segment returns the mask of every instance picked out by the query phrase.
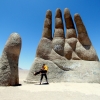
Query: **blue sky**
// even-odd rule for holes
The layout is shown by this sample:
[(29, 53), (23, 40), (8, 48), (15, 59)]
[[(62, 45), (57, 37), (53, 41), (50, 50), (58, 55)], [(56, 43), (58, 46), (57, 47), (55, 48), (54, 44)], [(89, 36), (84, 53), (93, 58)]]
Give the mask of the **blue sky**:
[(62, 17), (63, 15), (65, 7), (69, 9), (72, 16), (72, 18), (74, 18), (74, 14), (77, 13), (79, 13), (84, 23), (91, 41), (100, 59), (100, 43), (99, 45), (100, 37), (100, 0), (0, 0), (0, 56), (1, 56), (4, 46), (7, 40), (11, 33), (15, 32), (19, 33), (22, 39), (22, 47), (20, 56), (19, 61), (19, 67), (23, 68), (24, 69), (30, 69), (30, 68), (33, 63), (35, 56), (37, 47), (42, 35), (43, 26), (46, 12), (49, 8), (52, 12), (52, 33), (54, 32), (55, 14), (56, 9), (59, 8), (60, 8), (62, 12)]

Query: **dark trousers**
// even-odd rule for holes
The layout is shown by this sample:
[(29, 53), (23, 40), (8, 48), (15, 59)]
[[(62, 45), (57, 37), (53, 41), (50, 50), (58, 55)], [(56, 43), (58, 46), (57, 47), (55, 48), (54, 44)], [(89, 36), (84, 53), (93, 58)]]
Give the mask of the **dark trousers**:
[(36, 71), (34, 75), (37, 75), (41, 73), (40, 85), (43, 79), (44, 76), (45, 78), (47, 83), (48, 83), (48, 79), (46, 73), (48, 72), (46, 70), (42, 70), (41, 68), (41, 70), (37, 72)]
[(48, 81), (46, 73), (41, 73), (40, 85), (43, 79), (43, 77), (45, 77), (47, 84), (48, 82)]

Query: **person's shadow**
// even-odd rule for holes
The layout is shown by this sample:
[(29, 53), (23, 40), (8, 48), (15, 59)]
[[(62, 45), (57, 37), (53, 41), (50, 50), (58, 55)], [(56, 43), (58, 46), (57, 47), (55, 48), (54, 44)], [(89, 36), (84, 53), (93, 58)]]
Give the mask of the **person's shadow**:
[(43, 83), (41, 84), (37, 83), (33, 85), (49, 85), (49, 83)]

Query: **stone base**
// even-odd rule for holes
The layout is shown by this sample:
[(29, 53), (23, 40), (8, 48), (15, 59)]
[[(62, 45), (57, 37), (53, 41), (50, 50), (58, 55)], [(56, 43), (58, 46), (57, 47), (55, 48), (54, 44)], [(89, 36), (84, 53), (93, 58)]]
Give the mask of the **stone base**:
[(81, 83), (79, 82), (84, 83), (100, 83), (100, 62), (96, 61), (91, 61), (75, 60), (61, 60), (57, 59), (53, 60), (53, 62), (49, 60), (45, 60), (40, 58), (35, 58), (35, 60), (32, 66), (26, 79), (28, 81), (39, 81), (40, 79), (40, 75), (34, 76), (33, 72), (34, 74), (34, 72), (39, 70), (41, 67), (43, 63), (47, 64), (49, 68), (48, 71), (47, 75), (48, 77), (48, 81), (51, 82), (77, 82)]

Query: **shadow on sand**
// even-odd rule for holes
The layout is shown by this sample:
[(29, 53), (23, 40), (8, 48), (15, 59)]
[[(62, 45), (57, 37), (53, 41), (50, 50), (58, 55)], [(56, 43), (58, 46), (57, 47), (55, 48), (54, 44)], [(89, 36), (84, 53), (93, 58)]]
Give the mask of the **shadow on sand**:
[(37, 83), (33, 85), (49, 85), (49, 83), (43, 83), (41, 84)]
[(22, 86), (22, 84), (21, 84), (12, 85), (15, 87), (20, 86)]

